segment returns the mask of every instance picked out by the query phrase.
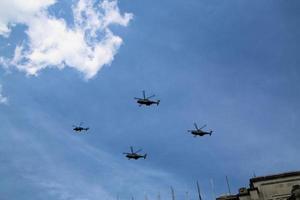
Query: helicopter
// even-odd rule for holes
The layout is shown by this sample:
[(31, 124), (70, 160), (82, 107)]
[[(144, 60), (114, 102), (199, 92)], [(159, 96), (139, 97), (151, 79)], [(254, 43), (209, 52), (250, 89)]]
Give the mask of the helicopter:
[(84, 131), (88, 131), (89, 129), (89, 127), (84, 128), (83, 126), (82, 128), (82, 123), (83, 125), (82, 121), (77, 127), (77, 125), (73, 125), (74, 128), (73, 129), (74, 131), (79, 132)]
[(201, 130), (205, 127), (207, 126), (205, 125), (203, 126), (199, 129), (196, 123), (194, 123), (194, 125), (196, 129), (194, 130), (188, 130), (188, 132), (192, 132), (190, 133), (194, 135), (194, 137), (199, 136), (209, 135), (211, 136), (213, 131), (211, 130), (208, 132)]
[(143, 150), (141, 149), (137, 151), (134, 151), (132, 145), (130, 148), (131, 152), (129, 153), (122, 153), (125, 154), (128, 159), (128, 160), (133, 159), (137, 160), (138, 159), (142, 158), (146, 159), (147, 155), (148, 154), (141, 155), (143, 154), (139, 154), (137, 153)]
[(157, 104), (157, 106), (159, 105), (160, 101), (161, 100), (153, 101), (155, 100), (151, 100), (149, 99), (153, 97), (156, 95), (152, 95), (148, 97), (146, 97), (145, 92), (146, 91), (141, 92), (143, 93), (143, 98), (139, 98), (135, 97), (135, 98), (137, 101), (137, 102), (139, 105), (140, 106), (144, 105), (149, 106), (153, 104)]

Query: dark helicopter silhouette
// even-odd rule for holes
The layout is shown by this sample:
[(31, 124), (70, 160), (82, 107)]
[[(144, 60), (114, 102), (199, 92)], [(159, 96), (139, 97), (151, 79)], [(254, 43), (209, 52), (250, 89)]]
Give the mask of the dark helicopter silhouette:
[(135, 159), (136, 160), (142, 158), (146, 159), (147, 155), (148, 154), (141, 155), (143, 154), (139, 154), (137, 153), (143, 150), (141, 149), (139, 150), (134, 152), (133, 149), (132, 145), (130, 148), (131, 152), (129, 153), (124, 153), (129, 160), (131, 159)]
[(194, 135), (194, 137), (199, 136), (209, 135), (211, 136), (213, 131), (211, 130), (208, 132), (201, 130), (205, 127), (207, 126), (205, 125), (203, 126), (199, 129), (196, 123), (195, 124), (194, 122), (195, 130), (188, 130), (188, 132), (192, 132), (190, 133)]
[(160, 101), (161, 100), (153, 101), (155, 100), (151, 100), (149, 99), (153, 97), (156, 95), (152, 95), (148, 97), (146, 97), (145, 92), (144, 90), (143, 92), (143, 98), (139, 98), (135, 97), (135, 98), (137, 101), (137, 102), (139, 105), (140, 106), (144, 105), (149, 106), (153, 104), (157, 104), (157, 106), (159, 105)]
[(77, 125), (73, 125), (74, 128), (73, 129), (74, 131), (79, 132), (84, 131), (88, 131), (89, 129), (89, 127), (82, 127), (82, 123), (83, 125), (82, 121), (77, 127)]

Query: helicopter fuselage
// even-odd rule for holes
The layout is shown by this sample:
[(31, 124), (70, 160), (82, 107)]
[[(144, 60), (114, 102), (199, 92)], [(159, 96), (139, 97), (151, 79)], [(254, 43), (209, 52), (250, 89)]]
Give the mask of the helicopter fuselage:
[(86, 131), (90, 130), (88, 129), (90, 128), (77, 127), (76, 126), (73, 130), (77, 132)]
[(190, 133), (191, 131), (191, 135), (192, 133), (195, 137), (198, 136), (210, 135), (211, 137), (212, 131), (208, 132), (200, 130), (191, 130)]
[(159, 99), (158, 101), (154, 101), (147, 99), (141, 99), (137, 100), (137, 103), (141, 104), (139, 105), (144, 105), (149, 106), (153, 104), (155, 104), (159, 105), (159, 101), (160, 103)]
[(147, 154), (143, 155), (141, 155), (133, 153), (134, 154), (128, 154), (125, 156), (129, 159), (135, 159), (136, 160), (142, 158), (146, 159)]

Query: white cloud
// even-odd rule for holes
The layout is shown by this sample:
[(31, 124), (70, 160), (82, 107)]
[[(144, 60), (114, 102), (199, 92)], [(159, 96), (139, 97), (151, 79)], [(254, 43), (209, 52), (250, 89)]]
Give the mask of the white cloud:
[(3, 97), (2, 90), (2, 85), (0, 85), (0, 104), (7, 104), (8, 102), (8, 98), (4, 96)]
[[(4, 35), (8, 33), (8, 23), (24, 23), (29, 28), (26, 32), (28, 38), (28, 42), (16, 47), (14, 57), (9, 60), (2, 59), (2, 65), (10, 65), (14, 66), (18, 69), (25, 72), (30, 75), (35, 75), (41, 70), (48, 67), (52, 67), (61, 69), (67, 66), (74, 68), (83, 73), (87, 79), (91, 78), (96, 75), (99, 70), (105, 65), (109, 65), (112, 61), (119, 48), (122, 43), (122, 38), (114, 35), (110, 29), (110, 25), (115, 24), (123, 26), (127, 26), (133, 15), (128, 13), (121, 15), (116, 0), (105, 0), (100, 3), (95, 5), (93, 0), (80, 0), (72, 7), (74, 18), (74, 26), (68, 25), (64, 19), (59, 19), (49, 14), (45, 8), (55, 2), (49, 0), (45, 1), (40, 0), (41, 3), (37, 3), (24, 10), (29, 11), (24, 14), (23, 21), (19, 20), (19, 15), (9, 18), (0, 18), (0, 27), (4, 27), (2, 33), (0, 28), (0, 34)], [(10, 10), (14, 12), (18, 11), (19, 7), (16, 6)]]
[(25, 0), (27, 1), (21, 0), (1, 0), (0, 3), (0, 35), (7, 36), (9, 35), (10, 31), (10, 26), (14, 25), (16, 23), (25, 23), (37, 13), (51, 5), (55, 3), (55, 0)]

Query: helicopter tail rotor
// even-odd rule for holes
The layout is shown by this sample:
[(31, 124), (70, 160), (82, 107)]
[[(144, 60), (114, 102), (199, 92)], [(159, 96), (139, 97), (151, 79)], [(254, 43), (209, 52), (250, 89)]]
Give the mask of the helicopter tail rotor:
[(214, 131), (210, 130), (209, 135), (211, 136), (213, 132)]
[(160, 101), (161, 100), (157, 100), (157, 107), (159, 105)]
[(146, 153), (143, 157), (145, 160), (147, 156), (147, 155)]

